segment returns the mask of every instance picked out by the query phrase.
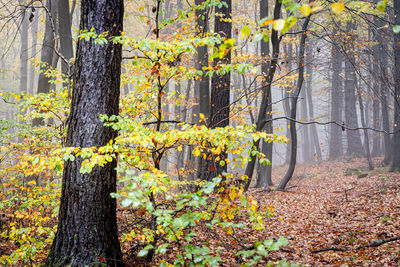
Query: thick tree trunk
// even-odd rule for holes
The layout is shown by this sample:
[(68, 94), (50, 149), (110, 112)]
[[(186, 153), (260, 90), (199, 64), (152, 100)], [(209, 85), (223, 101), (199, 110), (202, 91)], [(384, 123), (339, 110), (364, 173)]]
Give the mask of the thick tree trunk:
[[(353, 128), (358, 128), (358, 118), (356, 108), (356, 97), (355, 93), (356, 89), (356, 75), (354, 66), (355, 62), (355, 58), (354, 53), (352, 50), (354, 45), (351, 43), (347, 43), (347, 58), (345, 62), (345, 102), (345, 114), (346, 126)], [(362, 157), (364, 154), (364, 150), (362, 144), (360, 135), (359, 130), (347, 130), (347, 154), (358, 157)], [(350, 22), (346, 25), (349, 32), (354, 31), (354, 24)]]
[[(395, 132), (393, 136), (392, 147), (392, 154), (391, 171), (400, 171), (400, 34), (395, 34), (394, 39), (393, 45), (394, 61), (394, 87), (395, 85), (394, 94), (394, 116), (393, 131)], [(400, 25), (400, 1), (394, 1), (394, 25)]]
[[(116, 159), (102, 167), (97, 166), (88, 174), (81, 174), (80, 169), (83, 159), (78, 157), (73, 161), (66, 161), (64, 166), (61, 201), (58, 228), (47, 262), (49, 266), (86, 266), (98, 265), (102, 262), (110, 266), (123, 266), (116, 221), (116, 201), (109, 194), (116, 191)], [(116, 45), (111, 42), (103, 45), (95, 44), (93, 40), (87, 41), (83, 39), (78, 41), (77, 54), (74, 76), (74, 83), (66, 144), (70, 147), (98, 147), (106, 145), (110, 140), (116, 137), (116, 131), (109, 127), (105, 127), (99, 117), (101, 113), (109, 115), (118, 114), (122, 49), (121, 45)], [(123, 1), (119, 0), (100, 1), (90, 0), (82, 0), (81, 5), (81, 30), (89, 30), (93, 27), (96, 33), (109, 32), (109, 36), (119, 36), (122, 30), (123, 18)]]
[[(221, 127), (225, 127), (229, 125), (230, 105), (230, 71), (223, 75), (213, 75), (211, 81), (211, 103), (210, 110), (209, 127), (214, 128)], [(215, 12), (219, 14), (224, 14), (223, 19), (219, 16), (215, 16), (214, 32), (219, 34), (222, 38), (229, 39), (232, 37), (232, 23), (225, 19), (231, 19), (232, 15), (232, 0), (224, 0), (227, 6), (217, 7)], [(209, 180), (227, 171), (227, 164), (221, 165), (219, 162), (214, 160), (214, 155), (209, 154), (207, 160), (202, 161), (201, 172), (201, 180)], [(214, 59), (213, 65), (216, 67), (220, 64), (231, 64), (231, 51), (221, 59), (219, 58)], [(223, 152), (218, 156), (221, 161), (227, 158), (227, 154)], [(205, 99), (200, 101), (206, 101)]]
[(291, 144), (291, 155), (288, 169), (285, 175), (279, 184), (277, 190), (284, 190), (287, 184), (292, 177), (295, 169), (297, 156), (297, 137), (296, 124), (295, 119), (296, 121), (297, 106), (298, 98), (301, 92), (302, 86), (304, 79), (304, 64), (305, 46), (306, 42), (308, 25), (310, 20), (310, 16), (306, 17), (302, 27), (302, 33), (300, 42), (299, 46), (298, 64), (299, 68), (298, 79), (296, 89), (294, 96), (292, 100), (290, 122)]
[[(343, 90), (343, 80), (341, 76), (342, 69), (343, 56), (339, 48), (332, 44), (331, 61), (332, 61), (331, 96), (332, 101), (331, 106), (331, 120), (338, 123), (342, 124)], [(342, 130), (339, 126), (332, 124), (330, 127), (330, 132), (329, 155), (330, 159), (335, 160), (343, 155)]]
[[(266, 141), (263, 139), (261, 143), (261, 151), (271, 163), (271, 165), (264, 165), (266, 166), (260, 164), (258, 172), (256, 187), (265, 187), (273, 185), (272, 180), (272, 165), (273, 147), (273, 143)], [(261, 55), (263, 59), (262, 67), (262, 74), (265, 75), (268, 73), (269, 65), (266, 58), (270, 54), (269, 43), (262, 40), (261, 43)], [(267, 122), (265, 126), (265, 130), (268, 135), (273, 133), (272, 108), (271, 102), (272, 96), (270, 91), (269, 96), (267, 104), (268, 105), (266, 117)], [(260, 19), (268, 17), (268, 0), (260, 0)], [(271, 87), (267, 86), (265, 78), (263, 81), (262, 88), (269, 88), (271, 92)]]

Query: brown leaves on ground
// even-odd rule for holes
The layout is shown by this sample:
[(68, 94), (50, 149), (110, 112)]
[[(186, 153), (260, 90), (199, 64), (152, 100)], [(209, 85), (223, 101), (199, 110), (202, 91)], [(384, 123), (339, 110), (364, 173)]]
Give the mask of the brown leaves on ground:
[[(324, 265), (339, 266), (343, 264), (362, 266), (400, 266), (400, 240), (388, 242), (376, 247), (357, 249), (358, 247), (391, 238), (400, 236), (400, 173), (387, 172), (387, 168), (379, 167), (372, 171), (363, 171), (367, 176), (356, 173), (345, 177), (346, 169), (357, 169), (362, 170), (367, 164), (364, 160), (355, 159), (350, 162), (327, 162), (310, 165), (298, 165), (293, 179), (288, 186), (288, 192), (264, 192), (258, 189), (253, 189), (252, 193), (260, 203), (268, 203), (274, 207), (277, 217), (271, 217), (266, 222), (266, 230), (263, 234), (266, 238), (284, 236), (291, 240), (287, 248), (293, 252), (282, 252), (281, 256), (287, 258), (289, 262), (318, 266)], [(275, 184), (279, 182), (279, 177), (283, 177), (285, 168), (279, 167), (274, 170), (273, 176)], [(311, 251), (326, 248), (342, 249), (347, 251), (329, 251), (313, 253)], [(377, 159), (374, 165), (379, 165), (381, 159)]]

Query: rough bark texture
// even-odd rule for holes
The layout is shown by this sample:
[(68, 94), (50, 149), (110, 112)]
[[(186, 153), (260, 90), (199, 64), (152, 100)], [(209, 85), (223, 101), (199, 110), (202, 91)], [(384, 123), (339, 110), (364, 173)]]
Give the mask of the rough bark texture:
[[(272, 165), (269, 166), (260, 164), (258, 172), (256, 187), (266, 187), (272, 185)], [(262, 40), (261, 43), (261, 55), (263, 58), (263, 62), (261, 67), (263, 75), (267, 75), (269, 68), (269, 63), (266, 58), (270, 54), (269, 43)], [(269, 96), (267, 104), (268, 105), (266, 117), (267, 122), (264, 129), (268, 135), (273, 133), (272, 111), (271, 98), (272, 100), (271, 92), (267, 93)], [(261, 143), (261, 151), (272, 164), (273, 148), (273, 143), (266, 141), (263, 139)], [(260, 0), (260, 20), (268, 16), (268, 0)], [(271, 87), (267, 87), (266, 81), (266, 77), (263, 81), (262, 88), (267, 88), (271, 91)]]
[(305, 45), (307, 34), (308, 25), (310, 20), (310, 15), (305, 20), (302, 27), (302, 33), (300, 42), (299, 47), (299, 58), (298, 62), (299, 70), (298, 78), (295, 92), (292, 100), (291, 111), (290, 131), (291, 135), (291, 152), (288, 170), (283, 178), (279, 184), (277, 190), (284, 190), (287, 184), (292, 177), (295, 169), (297, 156), (297, 133), (295, 119), (296, 121), (297, 106), (298, 98), (301, 92), (303, 81), (304, 83), (304, 65)]
[[(331, 61), (332, 59), (332, 75), (331, 82), (332, 80), (331, 99), (332, 99), (331, 106), (331, 120), (341, 124), (342, 123), (343, 91), (343, 81), (341, 77), (342, 68), (343, 56), (339, 48), (332, 44)], [(330, 132), (329, 155), (330, 159), (335, 160), (342, 156), (343, 154), (342, 134), (342, 130), (339, 126), (332, 124), (330, 128)]]
[[(66, 161), (64, 167), (58, 229), (47, 262), (48, 266), (92, 266), (103, 262), (110, 266), (123, 266), (117, 230), (116, 217), (116, 200), (110, 197), (110, 193), (116, 191), (116, 160), (102, 167), (95, 167), (90, 174), (81, 174), (80, 169), (83, 159), (78, 157), (73, 161)], [(120, 89), (121, 55), (121, 46), (110, 43), (103, 45), (95, 44), (94, 40), (86, 41), (82, 39), (78, 43), (71, 108), (66, 142), (68, 147), (98, 147), (106, 144), (118, 134), (109, 127), (105, 127), (99, 118), (100, 114), (118, 114), (118, 108)], [(123, 19), (123, 0), (82, 0), (81, 5), (81, 30), (94, 28), (96, 33), (102, 33), (108, 31), (110, 36), (121, 35)]]
[[(345, 114), (346, 126), (353, 128), (358, 128), (358, 118), (356, 108), (356, 97), (355, 93), (356, 89), (356, 75), (354, 66), (355, 62), (355, 57), (352, 49), (354, 45), (351, 43), (346, 43), (347, 51), (347, 58), (345, 62), (345, 91), (344, 95), (345, 99)], [(358, 157), (362, 157), (364, 154), (364, 150), (362, 144), (360, 135), (359, 130), (347, 130), (347, 154)], [(347, 28), (350, 33), (354, 30), (354, 24), (349, 22)]]
[[(214, 128), (221, 127), (225, 127), (229, 125), (230, 103), (230, 72), (223, 75), (213, 75), (211, 81), (211, 99), (210, 116), (209, 127)], [(226, 6), (224, 5), (219, 8), (217, 7), (215, 11), (218, 14), (223, 14), (223, 17), (219, 16), (215, 16), (214, 32), (219, 34), (222, 38), (229, 39), (232, 37), (232, 23), (225, 20), (232, 17), (232, 0), (225, 0)], [(202, 166), (202, 180), (209, 180), (227, 171), (227, 165), (222, 166), (212, 158), (211, 153), (207, 160), (203, 162), (204, 166)], [(231, 64), (231, 52), (229, 51), (222, 59), (216, 58), (213, 63), (215, 67), (221, 64)], [(223, 160), (228, 156), (223, 151), (219, 156)]]
[[(395, 33), (394, 38), (393, 46), (394, 58), (394, 78), (395, 82), (394, 84), (395, 88), (394, 93), (394, 122), (393, 131), (396, 133), (393, 135), (392, 150), (392, 158), (391, 171), (400, 171), (400, 35)], [(394, 24), (400, 25), (400, 1), (394, 1)]]

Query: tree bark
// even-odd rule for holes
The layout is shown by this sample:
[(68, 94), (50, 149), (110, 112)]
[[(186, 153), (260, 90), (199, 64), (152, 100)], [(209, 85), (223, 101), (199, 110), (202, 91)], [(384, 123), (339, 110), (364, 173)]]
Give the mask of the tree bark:
[[(210, 110), (209, 127), (213, 128), (229, 126), (230, 104), (230, 72), (225, 73), (227, 74), (219, 75), (213, 74), (211, 81), (211, 103)], [(217, 33), (226, 40), (232, 38), (232, 23), (225, 20), (232, 18), (232, 0), (225, 0), (226, 6), (216, 7), (215, 13), (223, 14), (223, 19), (219, 16), (215, 16), (214, 32)], [(220, 162), (226, 159), (227, 155), (224, 151), (218, 156), (221, 161), (216, 161), (213, 154), (209, 154), (206, 160), (202, 161), (201, 172), (202, 173), (201, 180), (209, 180), (227, 171), (227, 164), (221, 165)], [(230, 51), (221, 59), (216, 57), (213, 62), (214, 68), (221, 64), (231, 64), (231, 53)]]
[[(364, 140), (365, 138), (364, 144), (366, 156), (368, 162), (369, 168), (369, 170), (373, 170), (374, 168), (370, 152), (369, 141), (368, 129), (364, 129)], [(362, 99), (361, 90), (360, 88), (359, 90), (357, 90), (359, 106), (360, 106), (360, 111), (362, 127), (365, 128), (367, 127), (366, 122), (365, 124), (364, 107)]]
[(295, 119), (296, 121), (297, 106), (298, 98), (301, 92), (302, 86), (304, 79), (304, 64), (305, 46), (306, 42), (308, 25), (310, 20), (310, 16), (306, 17), (302, 27), (302, 31), (299, 50), (298, 60), (299, 64), (298, 63), (299, 68), (298, 79), (296, 89), (294, 96), (292, 100), (291, 111), (290, 131), (291, 135), (291, 153), (289, 165), (288, 169), (285, 175), (278, 186), (277, 190), (284, 190), (287, 184), (292, 177), (295, 169), (297, 156), (297, 137), (296, 124)]
[[(39, 20), (39, 16), (38, 11), (34, 11), (37, 13), (34, 16), (33, 21), (31, 27), (31, 37), (32, 41), (31, 48), (31, 57), (29, 58), (34, 58), (36, 57), (37, 47), (38, 24)], [(31, 64), (30, 66), (29, 73), (29, 83), (28, 90), (29, 88), (29, 93), (33, 94), (34, 93), (35, 73), (35, 66)], [(33, 10), (32, 13), (34, 12)]]
[[(53, 29), (52, 24), (53, 26), (51, 19), (54, 22), (56, 11), (56, 0), (46, 0), (46, 7), (50, 14), (46, 13), (45, 31), (43, 40), (41, 56), (41, 61), (44, 65), (40, 67), (40, 72), (38, 80), (38, 84), (37, 93), (49, 93), (50, 89), (50, 78), (45, 76), (44, 73), (53, 63), (54, 47), (55, 40), (54, 39)], [(44, 123), (43, 118), (34, 118), (32, 125), (35, 126), (43, 125)]]
[[(356, 108), (356, 97), (355, 93), (356, 87), (356, 75), (354, 66), (355, 62), (355, 58), (353, 50), (354, 45), (350, 42), (346, 43), (347, 51), (347, 58), (345, 62), (345, 95), (345, 114), (346, 126), (353, 128), (358, 128), (358, 118)], [(364, 156), (364, 151), (361, 140), (360, 134), (358, 130), (347, 130), (347, 154), (357, 157), (360, 157)], [(352, 33), (355, 28), (353, 23), (348, 22), (347, 27), (348, 33)]]
[[(20, 47), (20, 78), (19, 89), (21, 93), (26, 93), (29, 91), (27, 90), (28, 84), (28, 30), (29, 24), (28, 15), (24, 6), (22, 11), (23, 12), (21, 20), (20, 29), (20, 35), (21, 39), (20, 42), (21, 46)], [(21, 5), (25, 2), (23, 0), (18, 0)]]
[[(71, 19), (69, 5), (69, 1), (66, 0), (58, 2), (58, 20), (59, 26), (60, 42), (61, 54), (63, 55), (64, 59), (69, 61), (73, 56), (73, 44), (71, 32)], [(62, 60), (61, 66), (63, 75), (66, 80), (63, 84), (63, 86), (68, 88), (68, 95), (70, 95), (70, 83), (69, 81), (71, 73), (70, 64)]]
[[(267, 121), (266, 117), (270, 100), (272, 83), (276, 70), (278, 62), (279, 57), (280, 41), (278, 34), (278, 32), (272, 29), (271, 37), (272, 49), (272, 55), (269, 67), (268, 73), (265, 78), (265, 82), (262, 91), (262, 97), (260, 107), (258, 113), (258, 117), (256, 123), (256, 131), (262, 131)], [(251, 183), (255, 166), (256, 160), (256, 156), (251, 154), (251, 158), (246, 167), (245, 174), (248, 178), (248, 181), (245, 183), (244, 190), (247, 191)], [(276, 0), (274, 10), (273, 16), (274, 20), (280, 19), (281, 14), (281, 10), (282, 4), (280, 0)], [(258, 150), (260, 142), (260, 140), (256, 140), (258, 141), (253, 141), (253, 149)]]
[[(273, 185), (272, 178), (272, 167), (273, 147), (273, 143), (267, 141), (263, 139), (261, 143), (261, 151), (271, 163), (271, 165), (265, 165), (260, 164), (258, 172), (256, 187), (265, 187)], [(265, 77), (267, 75), (269, 67), (269, 63), (266, 58), (270, 54), (269, 43), (261, 39), (261, 54), (263, 62), (261, 67), (262, 73)], [(265, 126), (265, 130), (267, 134), (273, 134), (272, 108), (271, 101), (272, 97), (269, 91), (269, 96), (267, 104), (268, 105), (266, 117), (267, 122)], [(260, 0), (260, 19), (268, 17), (268, 0)], [(266, 79), (263, 79), (262, 88), (267, 88)], [(269, 87), (270, 91), (272, 89)]]
[[(342, 70), (343, 55), (340, 51), (339, 47), (332, 45), (331, 59), (332, 63), (331, 92), (331, 97), (332, 101), (331, 106), (331, 120), (338, 123), (342, 124), (343, 92), (343, 80), (341, 76)], [(343, 154), (342, 129), (338, 126), (333, 124), (330, 127), (330, 135), (329, 152), (329, 156), (331, 160), (335, 160), (342, 156)]]
[[(394, 38), (393, 46), (394, 60), (394, 105), (394, 116), (393, 131), (395, 132), (393, 136), (392, 147), (392, 154), (391, 171), (400, 171), (400, 35), (395, 33)], [(394, 25), (400, 25), (400, 1), (394, 1)]]
[[(306, 55), (310, 63), (306, 65), (306, 71), (308, 75), (306, 79), (307, 100), (308, 104), (309, 119), (312, 120), (314, 119), (314, 107), (312, 93), (313, 68), (312, 64), (310, 64), (312, 62), (313, 58), (311, 46), (311, 44), (309, 44), (306, 48)], [(322, 160), (322, 154), (320, 145), (319, 141), (318, 132), (315, 124), (311, 124), (310, 127), (310, 141), (311, 151), (315, 151), (316, 159), (318, 160)]]
[[(58, 229), (47, 260), (47, 266), (89, 266), (103, 263), (110, 266), (123, 266), (121, 251), (118, 239), (116, 216), (116, 201), (109, 194), (116, 191), (116, 159), (102, 167), (97, 166), (88, 174), (82, 174), (80, 170), (83, 159), (78, 157), (73, 161), (66, 161), (64, 167)], [(120, 89), (120, 80), (122, 52), (122, 47), (109, 42), (103, 45), (95, 44), (93, 39), (87, 42), (83, 39), (78, 41), (74, 77), (74, 86), (72, 94), (71, 110), (68, 122), (68, 128), (66, 144), (70, 147), (98, 147), (106, 145), (109, 141), (116, 137), (117, 133), (110, 127), (105, 127), (99, 118), (100, 114), (114, 115), (118, 113)], [(123, 0), (100, 1), (90, 0), (81, 0), (81, 17), (80, 30), (89, 30), (93, 27), (96, 33), (109, 32), (109, 36), (119, 36), (123, 28)]]

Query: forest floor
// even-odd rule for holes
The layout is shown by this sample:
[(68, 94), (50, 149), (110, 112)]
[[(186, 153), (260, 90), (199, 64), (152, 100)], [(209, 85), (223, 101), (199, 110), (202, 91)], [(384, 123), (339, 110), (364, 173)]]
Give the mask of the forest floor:
[[(375, 170), (368, 172), (366, 160), (361, 159), (355, 159), (342, 162), (331, 161), (305, 165), (298, 165), (293, 178), (288, 185), (286, 192), (279, 192), (266, 189), (249, 189), (250, 193), (260, 204), (272, 206), (277, 215), (269, 217), (265, 220), (266, 229), (261, 232), (251, 230), (240, 235), (247, 236), (247, 241), (265, 240), (282, 236), (288, 238), (290, 242), (279, 251), (270, 253), (269, 261), (277, 261), (285, 258), (290, 263), (294, 263), (310, 266), (400, 266), (400, 209), (400, 173), (388, 172), (388, 167), (378, 167), (382, 159), (375, 159)], [(232, 250), (226, 249), (226, 254), (222, 251), (219, 256), (224, 259), (224, 266), (237, 266), (236, 257)], [(233, 245), (232, 240), (209, 236), (209, 245), (228, 247)], [(286, 170), (286, 166), (274, 168), (273, 175), (274, 184), (278, 184)], [(127, 262), (133, 255), (128, 252), (124, 254)], [(163, 258), (173, 262), (173, 253)], [(207, 231), (201, 234), (207, 235)]]
[[(258, 201), (268, 203), (272, 205), (279, 219), (271, 218), (266, 222), (266, 231), (262, 233), (268, 238), (283, 236), (291, 240), (286, 247), (286, 252), (282, 251), (279, 256), (286, 258), (289, 262), (314, 266), (320, 266), (324, 265), (335, 266), (347, 265), (354, 266), (400, 266), (400, 240), (382, 243), (400, 237), (400, 173), (389, 172), (387, 167), (378, 167), (382, 159), (375, 159), (375, 170), (368, 171), (366, 161), (362, 159), (355, 159), (347, 162), (323, 162), (311, 165), (298, 165), (293, 179), (287, 187), (287, 192), (264, 192), (253, 188), (252, 192)], [(273, 179), (276, 184), (286, 171), (286, 167), (274, 168)], [(333, 249), (326, 251), (317, 251), (323, 249)], [(361, 246), (370, 245), (370, 247), (361, 248)]]
[[(218, 256), (224, 260), (223, 266), (238, 266), (236, 253), (242, 247), (248, 246), (257, 241), (262, 241), (273, 238), (286, 237), (290, 242), (279, 250), (270, 253), (267, 261), (275, 261), (285, 259), (289, 262), (309, 266), (400, 266), (400, 173), (388, 172), (388, 167), (379, 167), (380, 159), (374, 159), (376, 168), (368, 172), (366, 161), (360, 158), (341, 162), (333, 161), (304, 165), (300, 164), (296, 167), (296, 171), (285, 192), (274, 191), (270, 188), (262, 189), (251, 188), (248, 193), (259, 202), (261, 207), (272, 207), (275, 214), (264, 219), (265, 230), (259, 231), (245, 228), (236, 234), (242, 238), (241, 242), (234, 241), (232, 237), (223, 233), (212, 233), (205, 227), (194, 230), (206, 241), (207, 246), (219, 249)], [(133, 248), (131, 242), (122, 242), (125, 266), (143, 266), (135, 260), (138, 248)], [(126, 217), (126, 209), (118, 208), (119, 231), (123, 232), (130, 231), (131, 226)], [(15, 245), (6, 240), (0, 239), (0, 255), (11, 253)], [(286, 170), (286, 166), (274, 167), (273, 174), (273, 181), (277, 185)], [(154, 263), (164, 260), (174, 262), (176, 251), (172, 250), (162, 256), (157, 256)], [(46, 255), (42, 255), (41, 259), (45, 261)], [(260, 266), (266, 266), (264, 261)]]

